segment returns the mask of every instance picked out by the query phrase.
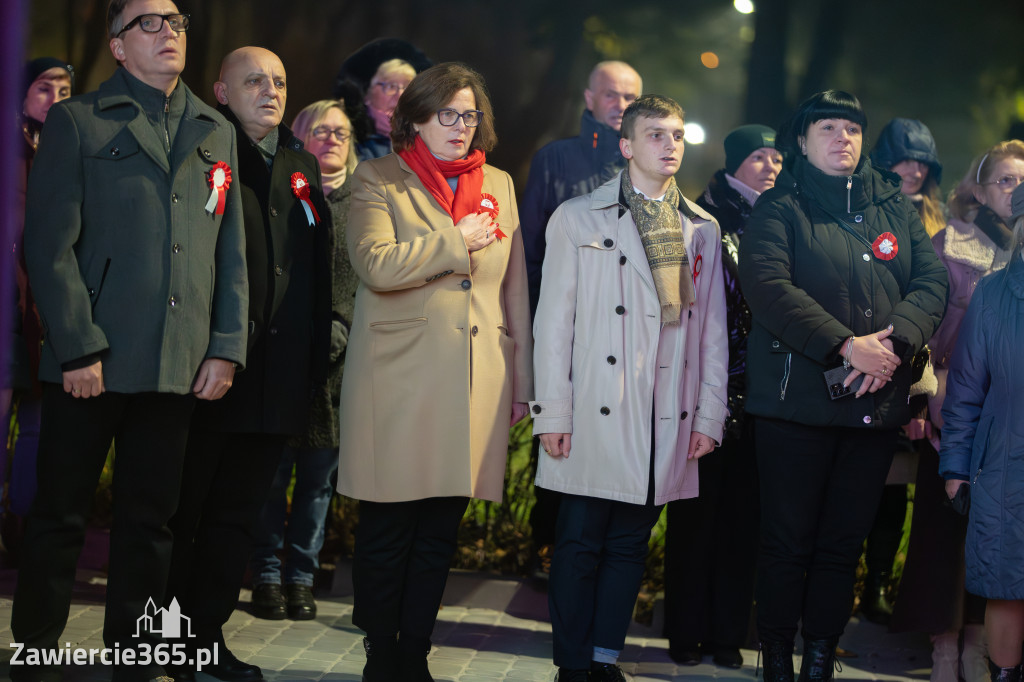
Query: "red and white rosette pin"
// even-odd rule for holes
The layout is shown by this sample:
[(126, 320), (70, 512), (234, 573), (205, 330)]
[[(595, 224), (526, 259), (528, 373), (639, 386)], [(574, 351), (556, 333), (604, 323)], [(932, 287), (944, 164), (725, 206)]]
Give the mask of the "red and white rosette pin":
[(898, 253), (898, 245), (896, 237), (891, 232), (885, 232), (878, 236), (872, 244), (872, 250), (875, 256), (881, 260), (887, 261), (895, 258)]
[(309, 182), (302, 172), (297, 171), (291, 175), (291, 187), (294, 195), (300, 200), (307, 217), (309, 226), (315, 226), (320, 220), (318, 213), (310, 200), (310, 187)]
[(225, 207), (226, 196), (226, 192), (230, 185), (232, 180), (232, 172), (229, 166), (223, 161), (218, 161), (211, 169), (208, 174), (208, 184), (211, 189), (211, 194), (205, 206), (205, 210), (209, 213), (215, 215), (223, 215)]
[[(499, 209), (498, 201), (494, 196), (488, 193), (482, 193), (481, 198), (480, 207), (483, 212), (489, 214), (493, 220), (497, 220)], [(495, 226), (494, 233), (499, 242), (507, 236), (501, 231), (500, 227)]]

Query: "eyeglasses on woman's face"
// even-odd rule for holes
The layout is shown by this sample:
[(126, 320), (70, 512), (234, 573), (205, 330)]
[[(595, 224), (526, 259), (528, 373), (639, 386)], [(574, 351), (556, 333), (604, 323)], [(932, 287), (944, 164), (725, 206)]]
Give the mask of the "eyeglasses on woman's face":
[(483, 112), (479, 110), (468, 110), (460, 113), (453, 109), (449, 108), (444, 108), (436, 112), (439, 123), (443, 126), (449, 127), (455, 125), (457, 121), (461, 118), (467, 127), (477, 127), (482, 119)]

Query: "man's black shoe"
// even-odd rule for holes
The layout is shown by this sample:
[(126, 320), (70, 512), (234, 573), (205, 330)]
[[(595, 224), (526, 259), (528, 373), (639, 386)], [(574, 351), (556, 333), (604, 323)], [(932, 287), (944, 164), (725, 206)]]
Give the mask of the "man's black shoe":
[(224, 682), (257, 682), (263, 679), (262, 671), (258, 666), (242, 662), (227, 649), (223, 649), (220, 658), (220, 662), (216, 664), (209, 664), (202, 669), (203, 672)]
[(285, 587), (285, 595), (287, 602), (287, 617), (293, 620), (311, 620), (315, 618), (317, 614), (317, 606), (312, 593), (311, 587), (299, 584), (290, 584)]
[(270, 620), (281, 620), (286, 618), (288, 602), (281, 590), (281, 584), (265, 583), (254, 587), (252, 593), (252, 613), (258, 618)]

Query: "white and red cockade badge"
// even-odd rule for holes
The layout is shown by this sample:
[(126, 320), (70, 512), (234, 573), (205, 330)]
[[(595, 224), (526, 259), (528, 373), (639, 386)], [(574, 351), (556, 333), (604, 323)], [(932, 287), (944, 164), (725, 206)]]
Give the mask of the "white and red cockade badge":
[(310, 200), (310, 187), (309, 182), (302, 172), (297, 171), (291, 175), (291, 185), (293, 193), (300, 201), (306, 214), (309, 226), (315, 226), (320, 220), (318, 213)]
[(211, 214), (216, 215), (223, 215), (225, 208), (226, 192), (230, 185), (232, 180), (232, 172), (229, 166), (223, 161), (218, 161), (211, 169), (208, 174), (208, 184), (211, 189), (211, 194), (205, 206), (205, 210)]
[(878, 236), (872, 245), (872, 250), (875, 256), (881, 260), (889, 261), (895, 258), (898, 253), (898, 245), (896, 237), (891, 232), (885, 232)]
[[(492, 195), (484, 192), (481, 196), (480, 206), (483, 212), (489, 214), (493, 220), (497, 220), (499, 209), (497, 199)], [(507, 236), (501, 231), (500, 227), (495, 226), (494, 233), (499, 242)]]

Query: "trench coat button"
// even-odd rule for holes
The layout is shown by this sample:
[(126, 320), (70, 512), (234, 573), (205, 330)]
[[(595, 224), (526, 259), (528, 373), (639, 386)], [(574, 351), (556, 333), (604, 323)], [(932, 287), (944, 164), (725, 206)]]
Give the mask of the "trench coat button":
[(854, 217), (855, 222), (859, 223), (863, 221), (863, 216), (859, 214)]
[(472, 336), (476, 336), (478, 333), (478, 327), (475, 325), (471, 328), (471, 332)]
[(866, 424), (871, 424), (873, 419), (869, 416), (864, 416), (862, 421)]
[(177, 193), (173, 193), (175, 194), (172, 194), (171, 199), (172, 203), (178, 203), (179, 201), (179, 196)]
[(610, 248), (614, 246), (614, 242), (611, 238), (606, 238), (603, 243), (605, 247)]
[(88, 292), (90, 296), (95, 295), (96, 292), (94, 288), (89, 288)]
[(533, 404), (532, 410), (534, 414), (539, 414), (543, 411), (540, 405), (535, 404), (534, 406)]
[(272, 335), (277, 335), (278, 331), (277, 327), (275, 326), (276, 327), (271, 327), (269, 330), (269, 334)]
[(460, 285), (463, 290), (467, 290), (467, 291), (471, 288), (471, 284), (470, 280), (466, 279), (463, 279)]
[(279, 276), (283, 275), (283, 269), (280, 265), (276, 265), (274, 270), (276, 275)]
[(269, 211), (271, 217), (277, 217), (278, 213), (277, 209), (273, 207), (271, 207)]
[(871, 309), (867, 309), (864, 313), (864, 316), (869, 318), (872, 317), (873, 313)]
[(615, 357), (611, 355), (607, 357), (607, 360), (608, 364), (612, 365), (616, 364), (616, 359)]
[(871, 256), (869, 253), (865, 253), (862, 255), (862, 259), (866, 262), (870, 262), (871, 258)]
[(778, 349), (780, 346), (780, 342), (777, 340), (773, 340), (771, 345), (773, 349)]
[(600, 408), (600, 413), (605, 416), (607, 416), (611, 413), (609, 408), (605, 406)]
[(175, 254), (179, 253), (181, 250), (180, 244), (176, 243), (172, 246), (172, 252)]
[(680, 416), (681, 421), (682, 420), (684, 420), (688, 417), (688, 413), (687, 411), (683, 411)]
[(177, 305), (177, 300), (175, 296), (171, 296), (169, 299), (169, 304), (172, 308), (173, 307)]
[(110, 152), (111, 156), (115, 156), (113, 157), (119, 156), (120, 152), (119, 148), (115, 146), (110, 149)]
[(627, 258), (623, 255), (621, 255), (619, 261), (620, 265), (625, 265), (627, 261)]
[(616, 314), (621, 315), (625, 314), (625, 309), (622, 305), (618, 305), (615, 309)]
[(203, 154), (206, 158), (210, 158), (212, 155), (209, 149), (203, 149)]

